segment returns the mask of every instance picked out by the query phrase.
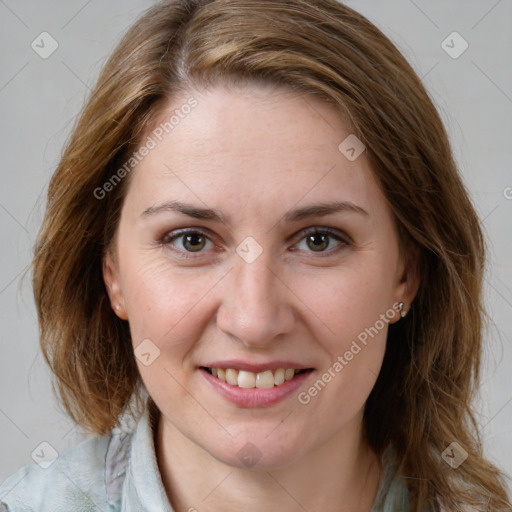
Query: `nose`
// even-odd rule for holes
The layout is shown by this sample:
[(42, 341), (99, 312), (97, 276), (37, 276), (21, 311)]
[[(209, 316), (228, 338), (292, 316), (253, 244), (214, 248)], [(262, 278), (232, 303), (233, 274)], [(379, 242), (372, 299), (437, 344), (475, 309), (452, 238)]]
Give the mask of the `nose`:
[(290, 283), (286, 283), (276, 270), (271, 269), (271, 263), (263, 252), (255, 261), (249, 263), (240, 257), (235, 257), (234, 268), (228, 273), (225, 292), (217, 313), (217, 325), (220, 330), (232, 337), (236, 338), (249, 347), (258, 348), (264, 348), (273, 343), (278, 336), (291, 332), (294, 327), (295, 317), (293, 306), (293, 293), (290, 289)]

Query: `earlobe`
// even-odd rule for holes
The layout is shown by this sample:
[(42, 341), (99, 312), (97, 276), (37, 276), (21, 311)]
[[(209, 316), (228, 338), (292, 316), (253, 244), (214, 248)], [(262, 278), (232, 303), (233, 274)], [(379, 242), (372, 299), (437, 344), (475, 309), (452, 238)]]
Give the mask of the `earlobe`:
[(118, 317), (124, 320), (128, 319), (126, 311), (119, 278), (117, 266), (111, 251), (109, 249), (104, 255), (102, 266), (102, 273), (105, 286), (110, 302), (112, 308)]

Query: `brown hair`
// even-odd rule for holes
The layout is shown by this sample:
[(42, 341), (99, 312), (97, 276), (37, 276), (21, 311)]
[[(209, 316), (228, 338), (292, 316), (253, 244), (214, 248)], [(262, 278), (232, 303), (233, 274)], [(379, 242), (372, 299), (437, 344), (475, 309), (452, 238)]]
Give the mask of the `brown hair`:
[[(33, 283), (40, 324), (42, 352), (55, 375), (62, 403), (73, 420), (87, 430), (103, 435), (116, 425), (133, 397), (139, 396), (140, 382), (127, 323), (112, 313), (102, 277), (102, 259), (115, 233), (129, 177), (125, 177), (98, 200), (95, 192), (114, 176), (128, 159), (171, 96), (198, 86), (256, 81), (284, 85), (299, 92), (310, 93), (335, 105), (350, 120), (352, 131), (365, 143), (371, 167), (396, 219), (402, 248), (414, 248), (419, 256), (422, 282), (408, 316), (390, 327), (382, 371), (366, 403), (364, 425), (369, 445), (380, 455), (392, 443), (411, 493), (411, 511), (442, 504), (451, 510), (463, 504), (487, 504), (487, 510), (505, 510), (507, 497), (504, 476), (484, 458), (471, 403), (479, 384), (483, 318), (482, 285), (485, 247), (479, 220), (459, 176), (441, 119), (417, 75), (388, 38), (363, 16), (334, 0), (176, 0), (156, 4), (131, 28), (108, 61), (78, 121), (49, 187), (46, 215), (36, 245), (33, 266)], [(467, 461), (455, 471), (441, 459), (441, 454), (455, 440), (469, 453)]]

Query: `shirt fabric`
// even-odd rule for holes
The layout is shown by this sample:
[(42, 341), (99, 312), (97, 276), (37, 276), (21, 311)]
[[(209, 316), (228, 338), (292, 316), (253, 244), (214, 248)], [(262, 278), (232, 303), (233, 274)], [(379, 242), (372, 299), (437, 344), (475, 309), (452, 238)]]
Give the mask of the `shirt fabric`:
[[(174, 512), (167, 498), (160, 475), (155, 454), (153, 421), (147, 406), (134, 427), (115, 429), (108, 435), (91, 438), (61, 453), (53, 463), (45, 469), (36, 464), (24, 466), (4, 481), (0, 487), (0, 512)], [(388, 447), (382, 458), (383, 469), (375, 502), (371, 512), (395, 512), (408, 510), (409, 496), (405, 480), (395, 473), (393, 450)], [(194, 510), (193, 503), (189, 510)]]

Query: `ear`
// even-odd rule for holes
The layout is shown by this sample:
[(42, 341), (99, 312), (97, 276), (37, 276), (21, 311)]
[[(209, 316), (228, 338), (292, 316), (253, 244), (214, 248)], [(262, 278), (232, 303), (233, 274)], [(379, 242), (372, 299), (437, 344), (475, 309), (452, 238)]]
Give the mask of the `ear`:
[(116, 315), (123, 320), (128, 320), (124, 300), (122, 293), (120, 282), (118, 267), (111, 249), (108, 249), (105, 253), (103, 258), (102, 267), (103, 278), (110, 301), (111, 306)]
[(394, 302), (393, 309), (397, 312), (391, 323), (394, 323), (401, 319), (400, 311), (394, 305), (403, 302), (403, 311), (408, 312), (414, 299), (418, 292), (421, 280), (420, 265), (420, 260), (421, 256), (420, 249), (415, 245), (411, 244), (407, 249), (405, 257), (401, 259), (397, 281), (394, 292)]

